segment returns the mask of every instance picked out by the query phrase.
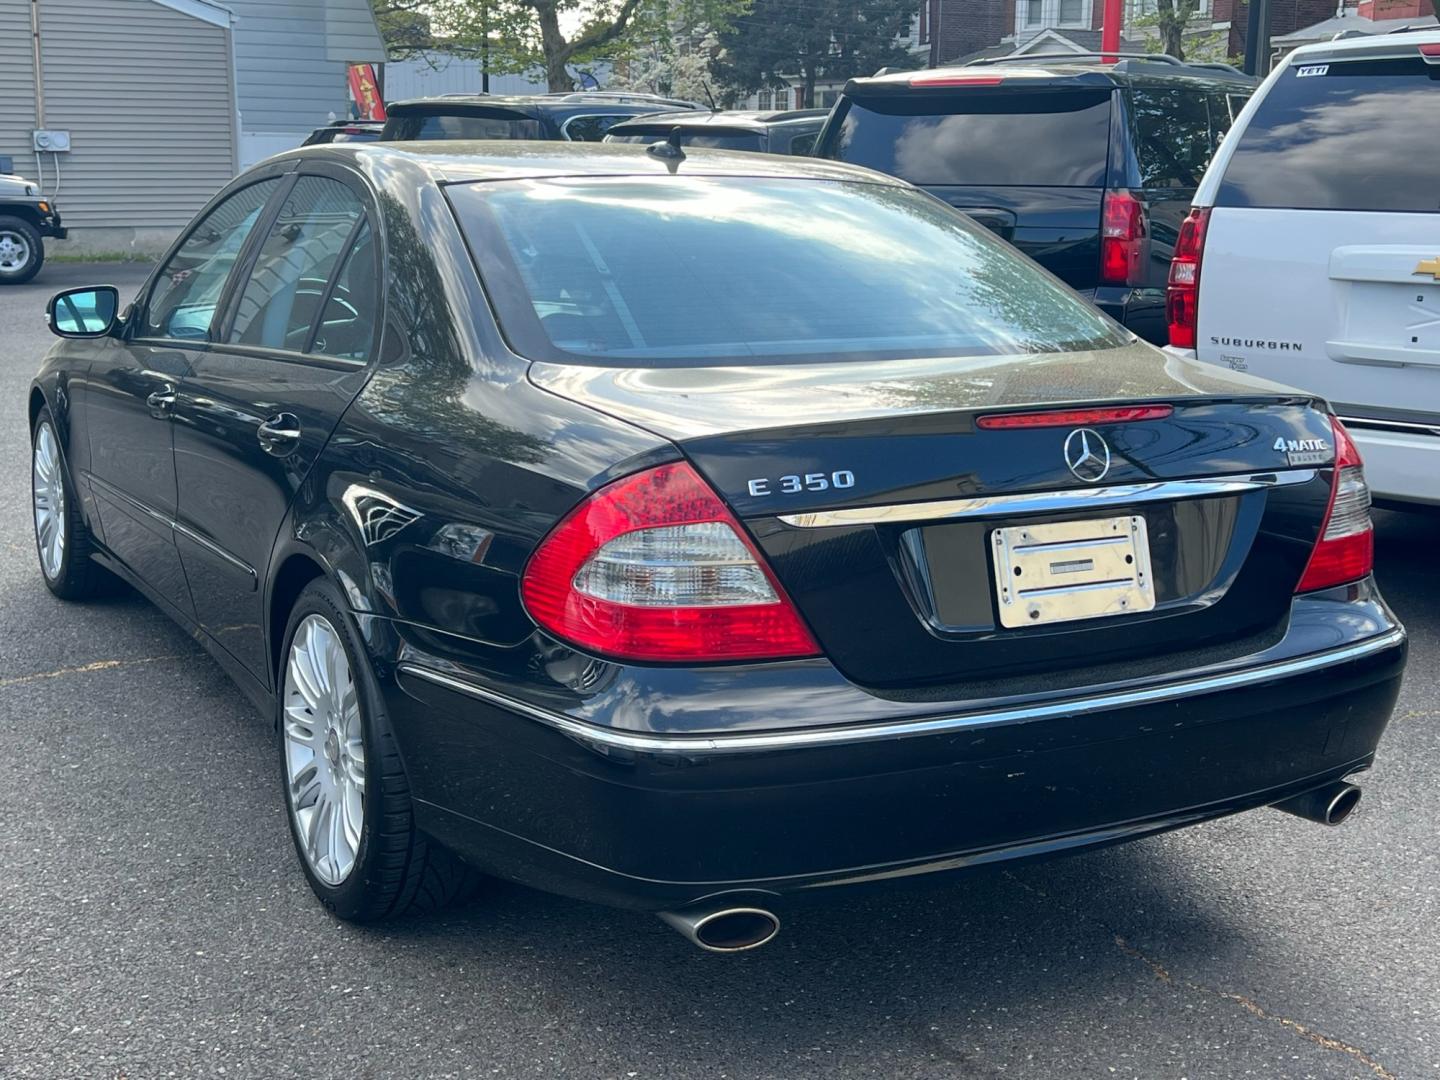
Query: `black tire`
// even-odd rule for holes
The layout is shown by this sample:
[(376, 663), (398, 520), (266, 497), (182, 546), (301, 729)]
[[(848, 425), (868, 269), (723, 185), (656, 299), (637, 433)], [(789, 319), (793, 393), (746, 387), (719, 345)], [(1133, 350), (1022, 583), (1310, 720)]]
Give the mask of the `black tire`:
[[(52, 593), (62, 599), (73, 601), (91, 598), (103, 592), (112, 580), (91, 558), (94, 548), (92, 536), (83, 519), (64, 455), (57, 450), (60, 481), (63, 486), (65, 541), (58, 569), (53, 575), (47, 567), (38, 528), (35, 535), (37, 556), (45, 583)], [(32, 430), (32, 458), (31, 481), (33, 523), (37, 484), (34, 461), (42, 430), (48, 429), (58, 449), (59, 443), (58, 429), (47, 405), (40, 410)]]
[(24, 243), (28, 254), (20, 266), (9, 269), (0, 266), (0, 284), (22, 284), (32, 279), (40, 270), (44, 261), (44, 250), (42, 238), (33, 225), (21, 218), (8, 215), (0, 215), (0, 242), (8, 235)]
[[(370, 922), (436, 910), (470, 895), (483, 877), (416, 828), (409, 785), (373, 670), (352, 619), (337, 588), (326, 579), (316, 579), (301, 592), (288, 619), (277, 677), (276, 714), (282, 788), (290, 834), (300, 866), (317, 898), (332, 914), (348, 922)], [(287, 760), (285, 715), (288, 667), (297, 630), (310, 615), (318, 615), (333, 627), (346, 655), (357, 692), (364, 746), (363, 823), (352, 869), (334, 886), (319, 878), (308, 861), (295, 813)]]

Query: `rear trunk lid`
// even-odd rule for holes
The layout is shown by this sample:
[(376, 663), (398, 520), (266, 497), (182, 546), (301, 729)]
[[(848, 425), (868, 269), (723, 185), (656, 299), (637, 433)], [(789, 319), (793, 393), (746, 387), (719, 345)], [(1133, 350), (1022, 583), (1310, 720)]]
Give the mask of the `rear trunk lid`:
[[(745, 522), (830, 659), (851, 679), (886, 693), (978, 695), (1093, 681), (1173, 660), (1174, 654), (1240, 655), (1283, 631), (1291, 597), (1324, 517), (1333, 451), (1328, 418), (1307, 396), (1163, 356), (1145, 345), (1093, 353), (744, 368), (625, 369), (535, 364), (531, 378), (541, 386), (671, 437)], [(983, 417), (1051, 408), (1142, 403), (1170, 406), (1152, 419), (1058, 423), (1041, 427), (989, 427)], [(1121, 589), (1107, 605), (1073, 608), (1074, 597), (1114, 587), (1127, 553), (1151, 571), (1137, 591)], [(1007, 574), (1050, 573), (1037, 593), (1007, 597)], [(1082, 427), (1093, 458), (1108, 457), (1108, 470), (1082, 460), (1073, 434)], [(1031, 625), (1026, 613), (1037, 604), (1044, 618)]]
[(1440, 416), (1440, 212), (1434, 169), (1424, 149), (1440, 139), (1440, 68), (1398, 37), (1385, 45), (1399, 56), (1348, 58), (1342, 51), (1321, 63), (1301, 57), (1278, 76), (1217, 169), (1224, 170), (1212, 193), (1209, 176), (1197, 202), (1213, 201), (1204, 245), (1198, 310), (1197, 353), (1203, 360), (1313, 389), (1347, 416), (1421, 419)]

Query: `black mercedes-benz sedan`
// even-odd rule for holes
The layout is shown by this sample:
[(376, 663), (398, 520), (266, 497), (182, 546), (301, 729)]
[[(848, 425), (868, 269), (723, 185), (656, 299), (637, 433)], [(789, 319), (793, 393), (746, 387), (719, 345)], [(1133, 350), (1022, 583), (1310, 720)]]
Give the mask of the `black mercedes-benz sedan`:
[(695, 150), (506, 143), (317, 146), (270, 159), (216, 195), (124, 311), (108, 286), (59, 293), (48, 312), (58, 336), (28, 398), (38, 559), (50, 590), (77, 601), (118, 575), (191, 630), (276, 725), (280, 784), (302, 869), (325, 907), (344, 919), (370, 920), (452, 900), (484, 872), (592, 901), (657, 912), (707, 949), (747, 949), (773, 936), (786, 894), (1085, 849), (1266, 805), (1336, 824), (1359, 797), (1344, 778), (1371, 765), (1401, 684), (1405, 635), (1373, 585), (1368, 492), (1356, 450), (1323, 401), (1303, 392), (1189, 363), (1141, 343), (983, 228), (905, 183), (844, 164)]

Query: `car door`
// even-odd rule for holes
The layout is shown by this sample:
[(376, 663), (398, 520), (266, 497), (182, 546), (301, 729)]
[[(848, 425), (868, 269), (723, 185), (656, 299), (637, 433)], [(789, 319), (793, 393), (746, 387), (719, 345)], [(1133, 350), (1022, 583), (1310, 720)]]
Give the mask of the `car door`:
[(182, 382), (176, 407), (175, 458), (179, 493), (175, 542), (195, 599), (196, 618), (208, 633), (265, 684), (269, 682), (263, 615), (263, 583), (275, 539), (290, 503), (346, 407), (363, 386), (378, 324), (378, 237), (363, 186), (343, 171), (298, 175), (256, 244), (227, 304), (214, 345), (196, 358)]
[(276, 192), (282, 180), (272, 176), (234, 191), (200, 218), (154, 277), (131, 313), (122, 346), (98, 351), (87, 384), (85, 418), (89, 449), (88, 479), (105, 547), (164, 601), (187, 616), (192, 610), (186, 580), (172, 534), (178, 498), (171, 422), (180, 385), (210, 338), (213, 322), (228, 281), (269, 198)]

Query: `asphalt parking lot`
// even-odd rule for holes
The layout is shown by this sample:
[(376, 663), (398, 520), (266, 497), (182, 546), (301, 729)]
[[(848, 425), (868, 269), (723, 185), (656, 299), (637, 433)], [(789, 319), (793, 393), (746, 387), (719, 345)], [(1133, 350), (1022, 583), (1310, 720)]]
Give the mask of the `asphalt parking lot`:
[(0, 1078), (276, 1077), (863, 1077), (1404, 1078), (1440, 1075), (1440, 580), (1435, 564), (1440, 516), (1379, 514), (1379, 581), (1411, 632), (1411, 662), (1399, 708), (1358, 814), (1334, 831), (1267, 810), (1089, 855), (883, 893), (815, 898), (785, 909), (786, 928), (772, 946), (737, 958), (703, 955), (650, 916), (597, 908), (500, 884), (446, 915), (362, 930), (333, 922), (313, 900), (296, 866), (285, 827), (271, 731), (196, 644), (134, 593), (79, 607), (56, 602), (42, 586), (31, 542), (25, 388), (50, 340), (41, 316), (45, 296), (63, 285), (109, 280), (133, 292), (144, 267), (52, 265), (30, 286), (0, 290), (0, 877)]

